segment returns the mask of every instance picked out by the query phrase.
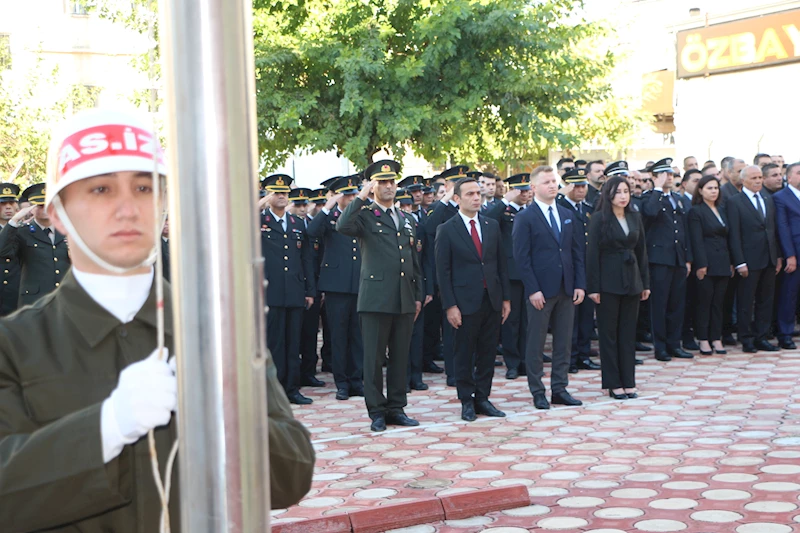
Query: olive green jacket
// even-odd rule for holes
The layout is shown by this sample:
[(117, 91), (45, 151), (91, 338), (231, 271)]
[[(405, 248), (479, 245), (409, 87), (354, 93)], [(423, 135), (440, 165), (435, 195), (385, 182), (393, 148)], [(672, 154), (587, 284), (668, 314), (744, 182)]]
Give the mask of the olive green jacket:
[[(101, 405), (116, 386), (121, 369), (148, 356), (155, 349), (156, 321), (154, 289), (134, 320), (124, 325), (95, 302), (68, 272), (59, 289), (0, 322), (0, 530), (6, 533), (45, 531), (77, 533), (157, 533), (160, 505), (152, 476), (146, 437), (124, 448), (118, 457), (104, 465), (100, 429)], [(269, 428), (272, 504), (276, 509), (296, 503), (310, 488), (314, 458), (308, 432), (294, 418), (270, 362), (268, 373)], [(174, 421), (154, 432), (162, 473), (175, 434)], [(180, 532), (178, 472), (175, 468), (170, 507), (172, 532)], [(165, 301), (167, 345), (172, 347), (171, 304)]]
[(422, 302), (424, 298), (424, 279), (416, 250), (416, 237), (413, 218), (397, 209), (401, 228), (396, 228), (392, 219), (373, 202), (367, 203), (357, 197), (347, 207), (338, 220), (336, 230), (343, 234), (358, 238), (362, 254), (361, 277), (357, 305), (358, 312), (369, 312), (398, 314), (403, 313), (415, 313), (416, 309), (415, 302)]

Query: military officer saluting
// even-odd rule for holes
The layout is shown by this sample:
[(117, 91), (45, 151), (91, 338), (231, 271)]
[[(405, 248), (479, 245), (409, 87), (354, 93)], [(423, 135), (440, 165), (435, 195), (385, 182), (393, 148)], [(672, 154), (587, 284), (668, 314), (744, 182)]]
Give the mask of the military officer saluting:
[(265, 200), (267, 207), (261, 217), (261, 236), (262, 250), (265, 260), (265, 277), (268, 282), (266, 293), (266, 302), (269, 309), (267, 317), (267, 344), (275, 364), (279, 379), (290, 402), (303, 405), (312, 403), (311, 399), (300, 394), (300, 343), (303, 315), (303, 311), (313, 305), (315, 293), (312, 253), (307, 236), (304, 221), (287, 212), (288, 200), (292, 178), (284, 174), (275, 174), (264, 179), (262, 184), (267, 193)]
[[(2, 284), (0, 288), (0, 316), (5, 316), (17, 309), (19, 297), (19, 289), (20, 269), (19, 262), (16, 258), (0, 256), (0, 263), (2, 267)], [(0, 229), (6, 226), (10, 220), (18, 212), (18, 205), (17, 198), (20, 192), (20, 187), (12, 183), (0, 183)]]
[[(421, 269), (414, 250), (416, 237), (410, 217), (397, 210), (394, 205), (397, 175), (400, 165), (395, 161), (383, 160), (371, 164), (364, 172), (365, 179), (369, 180), (339, 218), (336, 229), (343, 234), (357, 238), (361, 244), (362, 258), (361, 278), (358, 306), (364, 349), (364, 384), (366, 405), (372, 420), (371, 431), (384, 431), (387, 425), (415, 426), (419, 423), (405, 415), (408, 355), (414, 320), (421, 310), (424, 293)], [(386, 397), (383, 393), (383, 376), (382, 365), (387, 357), (388, 352)], [(374, 192), (374, 201), (370, 202), (367, 197)]]
[(318, 291), (325, 294), (325, 309), (331, 337), (333, 375), (337, 391), (336, 400), (347, 400), (352, 396), (364, 396), (363, 367), (364, 352), (357, 308), (361, 266), (361, 250), (357, 239), (337, 232), (336, 225), (344, 210), (353, 200), (358, 190), (359, 175), (337, 178), (329, 184), (332, 195), (309, 226), (309, 235), (322, 241), (324, 250), (320, 271)]
[(22, 209), (14, 215), (0, 232), (0, 257), (19, 261), (21, 270), (18, 305), (22, 306), (31, 304), (60, 285), (71, 265), (65, 236), (54, 228), (48, 214), (44, 208), (46, 190), (44, 182), (29, 187), (22, 193), (32, 205)]

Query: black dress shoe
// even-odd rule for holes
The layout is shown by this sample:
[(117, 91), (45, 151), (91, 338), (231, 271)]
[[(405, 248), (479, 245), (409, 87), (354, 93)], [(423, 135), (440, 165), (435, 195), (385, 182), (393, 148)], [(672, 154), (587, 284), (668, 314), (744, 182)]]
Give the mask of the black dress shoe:
[(655, 358), (660, 361), (670, 361), (673, 359), (672, 358), (666, 351), (660, 350), (655, 353)]
[(570, 364), (568, 371), (568, 373), (573, 374), (577, 374), (579, 371), (578, 367), (579, 366)]
[(730, 334), (726, 334), (728, 335), (723, 335), (722, 339), (721, 339), (724, 346), (736, 346), (737, 342), (735, 338)]
[(559, 405), (578, 406), (582, 405), (582, 401), (576, 399), (571, 396), (567, 391), (557, 393), (553, 393), (551, 397), (551, 403), (555, 405)]
[(413, 390), (421, 391), (428, 390), (429, 386), (420, 380), (419, 382), (411, 382), (409, 387)]
[(635, 365), (643, 365), (644, 363), (645, 362), (641, 359), (635, 358)]
[(386, 430), (386, 422), (384, 416), (377, 416), (372, 422), (370, 428), (372, 432), (381, 432)]
[(517, 369), (511, 369), (507, 370), (505, 378), (511, 380), (516, 379), (519, 377), (519, 373)]
[(594, 370), (601, 370), (601, 365), (596, 363), (592, 361), (587, 357), (583, 359), (579, 359), (577, 362), (577, 369)]
[(385, 417), (386, 424), (390, 425), (403, 426), (409, 427), (412, 426), (419, 426), (419, 422), (416, 420), (410, 418), (402, 412), (396, 413), (387, 413)]
[(790, 339), (782, 341), (778, 344), (781, 349), (788, 350), (795, 350), (798, 346)]
[(546, 395), (543, 393), (536, 393), (533, 397), (533, 404), (535, 408), (545, 410), (550, 409), (550, 405), (546, 398)]
[(689, 341), (684, 341), (683, 344), (683, 348), (686, 350), (698, 351), (700, 348), (696, 341), (695, 340), (691, 340)]
[(694, 355), (680, 348), (676, 348), (668, 351), (669, 355), (674, 358), (685, 359), (689, 359), (694, 358)]
[(653, 349), (652, 346), (648, 345), (642, 343), (637, 341), (635, 344), (635, 351), (650, 351)]
[(298, 392), (294, 392), (294, 393), (287, 395), (290, 403), (300, 405), (307, 405), (313, 403), (313, 400), (304, 396)]
[(344, 388), (338, 388), (335, 396), (336, 400), (348, 400), (350, 396), (348, 390)]
[(364, 393), (363, 386), (358, 386), (360, 387), (351, 387), (349, 393), (351, 397), (363, 397)]
[(313, 376), (307, 376), (301, 379), (301, 386), (316, 387), (325, 387), (325, 382), (320, 380)]
[(499, 360), (495, 360), (494, 362), (494, 366), (497, 367), (503, 366), (503, 362)]
[(423, 372), (439, 374), (444, 372), (444, 369), (432, 362), (429, 363), (424, 365), (423, 370)]
[(483, 400), (481, 401), (476, 401), (474, 405), (474, 409), (475, 413), (486, 416), (493, 417), (505, 417), (506, 414), (494, 407), (489, 400)]
[(771, 352), (779, 351), (780, 349), (779, 347), (774, 345), (763, 339), (759, 339), (754, 342), (754, 346), (760, 351), (764, 351)]
[(545, 354), (543, 354), (543, 362), (546, 363), (552, 363), (552, 358), (549, 356)]
[(448, 376), (446, 380), (446, 385), (451, 387), (455, 387), (456, 386), (456, 382), (455, 377), (452, 377)]
[(609, 397), (614, 398), (612, 399), (620, 400), (627, 399), (628, 397), (626, 393), (619, 393), (621, 394), (614, 393), (612, 389), (609, 389)]
[(754, 346), (754, 343), (750, 342), (743, 342), (742, 347), (742, 351), (746, 353), (755, 353), (759, 350)]
[(462, 401), (462, 411), (461, 416), (462, 420), (469, 422), (475, 421), (477, 418), (472, 399), (468, 401)]

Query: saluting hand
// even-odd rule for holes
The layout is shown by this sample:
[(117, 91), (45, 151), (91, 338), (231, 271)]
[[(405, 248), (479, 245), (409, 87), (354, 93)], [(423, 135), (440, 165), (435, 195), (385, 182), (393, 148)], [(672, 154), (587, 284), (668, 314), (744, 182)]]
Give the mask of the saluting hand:
[(358, 196), (362, 201), (366, 201), (368, 199), (369, 195), (372, 191), (376, 183), (376, 180), (368, 180), (365, 184), (361, 191), (359, 192)]
[(260, 210), (262, 210), (266, 208), (269, 204), (272, 194), (271, 192), (268, 192), (265, 196), (259, 199), (258, 204)]
[(453, 306), (447, 309), (447, 318), (449, 322), (453, 328), (458, 329), (462, 324), (462, 318), (460, 310), (457, 306)]
[(38, 206), (32, 205), (19, 210), (12, 218), (10, 222), (14, 222), (14, 225), (19, 225), (24, 223), (34, 217), (33, 209)]
[(329, 211), (331, 211), (341, 198), (344, 196), (343, 193), (339, 193), (332, 195), (332, 196), (326, 203), (324, 207)]
[(654, 188), (663, 188), (664, 184), (665, 184), (668, 177), (668, 175), (665, 171), (661, 173), (657, 174), (653, 179)]
[(445, 194), (443, 197), (440, 201), (445, 204), (449, 203), (449, 202), (453, 197), (455, 188), (453, 188), (448, 191), (447, 190)]
[(534, 307), (534, 308), (538, 310), (542, 310), (546, 303), (546, 301), (541, 290), (535, 293), (529, 296), (529, 300)]
[(511, 304), (509, 300), (504, 300), (502, 303), (502, 320), (501, 324), (504, 324), (510, 314), (511, 306)]

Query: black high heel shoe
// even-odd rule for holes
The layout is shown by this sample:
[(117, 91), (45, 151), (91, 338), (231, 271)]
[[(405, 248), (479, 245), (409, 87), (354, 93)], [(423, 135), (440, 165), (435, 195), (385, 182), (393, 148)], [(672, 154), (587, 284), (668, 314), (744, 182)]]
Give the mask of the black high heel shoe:
[(634, 399), (638, 398), (638, 394), (635, 392), (631, 393), (626, 393), (627, 398), (630, 399)]
[(628, 395), (624, 393), (620, 394), (614, 393), (612, 389), (609, 389), (609, 396), (614, 399), (619, 400), (627, 399), (629, 397)]
[(721, 355), (725, 355), (727, 354), (727, 350), (723, 349), (721, 350), (713, 349), (714, 353)]
[(709, 351), (703, 351), (701, 348), (700, 353), (702, 355), (708, 356), (713, 355), (714, 351), (713, 349)]

